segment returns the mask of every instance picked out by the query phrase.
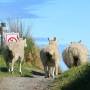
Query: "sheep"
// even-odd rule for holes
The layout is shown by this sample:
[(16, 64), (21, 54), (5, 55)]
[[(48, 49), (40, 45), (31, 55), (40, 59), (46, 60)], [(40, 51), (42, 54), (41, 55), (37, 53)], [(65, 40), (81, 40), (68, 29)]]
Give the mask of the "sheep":
[(62, 54), (63, 59), (66, 65), (70, 68), (74, 66), (78, 66), (82, 64), (86, 64), (88, 61), (88, 50), (85, 46), (85, 45), (81, 43), (81, 41), (77, 42), (71, 42), (70, 45), (67, 46), (64, 50)]
[[(48, 46), (45, 47), (45, 48), (41, 49), (41, 51), (40, 51), (40, 56), (44, 67), (44, 71), (45, 71), (45, 77), (50, 77), (51, 76), (52, 78), (55, 78), (55, 75), (58, 75), (59, 61), (60, 60), (60, 54), (59, 54), (58, 45), (57, 45), (56, 37), (54, 37), (53, 39), (50, 39), (48, 38), (49, 43)], [(56, 74), (54, 75), (54, 74)]]
[(15, 62), (18, 60), (20, 61), (19, 67), (19, 71), (22, 75), (21, 64), (24, 58), (24, 47), (27, 47), (26, 39), (23, 40), (22, 38), (18, 38), (20, 39), (16, 42), (11, 42), (7, 44), (4, 48), (5, 48), (4, 51), (5, 56), (4, 54), (6, 61), (6, 62), (8, 69), (9, 73), (10, 71), (13, 72)]

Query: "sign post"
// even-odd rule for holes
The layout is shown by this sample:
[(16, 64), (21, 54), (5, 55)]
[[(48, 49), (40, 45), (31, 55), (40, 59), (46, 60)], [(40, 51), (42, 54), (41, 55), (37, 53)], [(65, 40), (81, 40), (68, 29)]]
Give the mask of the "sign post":
[(2, 22), (0, 28), (1, 40), (1, 47), (3, 47), (3, 27), (7, 26), (5, 24), (5, 23)]

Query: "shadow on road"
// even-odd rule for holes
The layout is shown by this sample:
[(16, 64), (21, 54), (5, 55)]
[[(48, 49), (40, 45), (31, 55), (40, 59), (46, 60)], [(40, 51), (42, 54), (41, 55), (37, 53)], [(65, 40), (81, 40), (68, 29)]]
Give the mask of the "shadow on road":
[(35, 75), (40, 76), (44, 76), (45, 74), (43, 72), (33, 71), (32, 70), (32, 74)]
[(0, 71), (3, 72), (8, 72), (8, 69), (5, 67), (0, 67)]
[[(19, 76), (24, 77), (34, 78), (38, 76), (45, 76), (44, 72), (39, 71), (35, 70), (31, 70), (33, 71), (27, 71), (27, 73), (23, 72), (22, 75)], [(7, 73), (8, 71), (9, 70), (5, 67), (0, 67), (0, 72)], [(18, 74), (20, 73), (18, 72), (14, 72)]]
[(46, 75), (42, 72), (32, 70), (31, 73), (32, 74), (26, 74), (21, 77), (25, 77), (34, 78), (36, 77), (39, 76), (44, 76)]

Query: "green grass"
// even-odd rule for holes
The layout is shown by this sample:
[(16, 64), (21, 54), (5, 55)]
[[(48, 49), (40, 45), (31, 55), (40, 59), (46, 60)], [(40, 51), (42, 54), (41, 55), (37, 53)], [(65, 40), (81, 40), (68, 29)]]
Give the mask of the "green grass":
[(52, 88), (49, 90), (90, 90), (90, 62), (89, 64), (80, 66), (79, 67), (75, 67), (67, 71), (62, 74), (57, 78), (55, 80), (52, 84), (50, 88)]
[(17, 62), (15, 63), (13, 75), (12, 73), (7, 71), (6, 63), (5, 62), (2, 56), (0, 56), (0, 77), (20, 77), (18, 76), (25, 77), (31, 77), (32, 75), (32, 70), (37, 70), (38, 68), (34, 66), (33, 66), (29, 63), (23, 62), (22, 67), (22, 76), (19, 72), (19, 63)]

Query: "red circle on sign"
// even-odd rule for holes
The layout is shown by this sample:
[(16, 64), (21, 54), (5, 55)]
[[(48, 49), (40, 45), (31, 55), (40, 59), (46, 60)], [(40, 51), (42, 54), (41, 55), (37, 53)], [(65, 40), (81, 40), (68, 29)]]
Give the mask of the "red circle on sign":
[(8, 43), (9, 41), (13, 41), (13, 38), (17, 43), (17, 39), (15, 37), (11, 37), (8, 39)]

